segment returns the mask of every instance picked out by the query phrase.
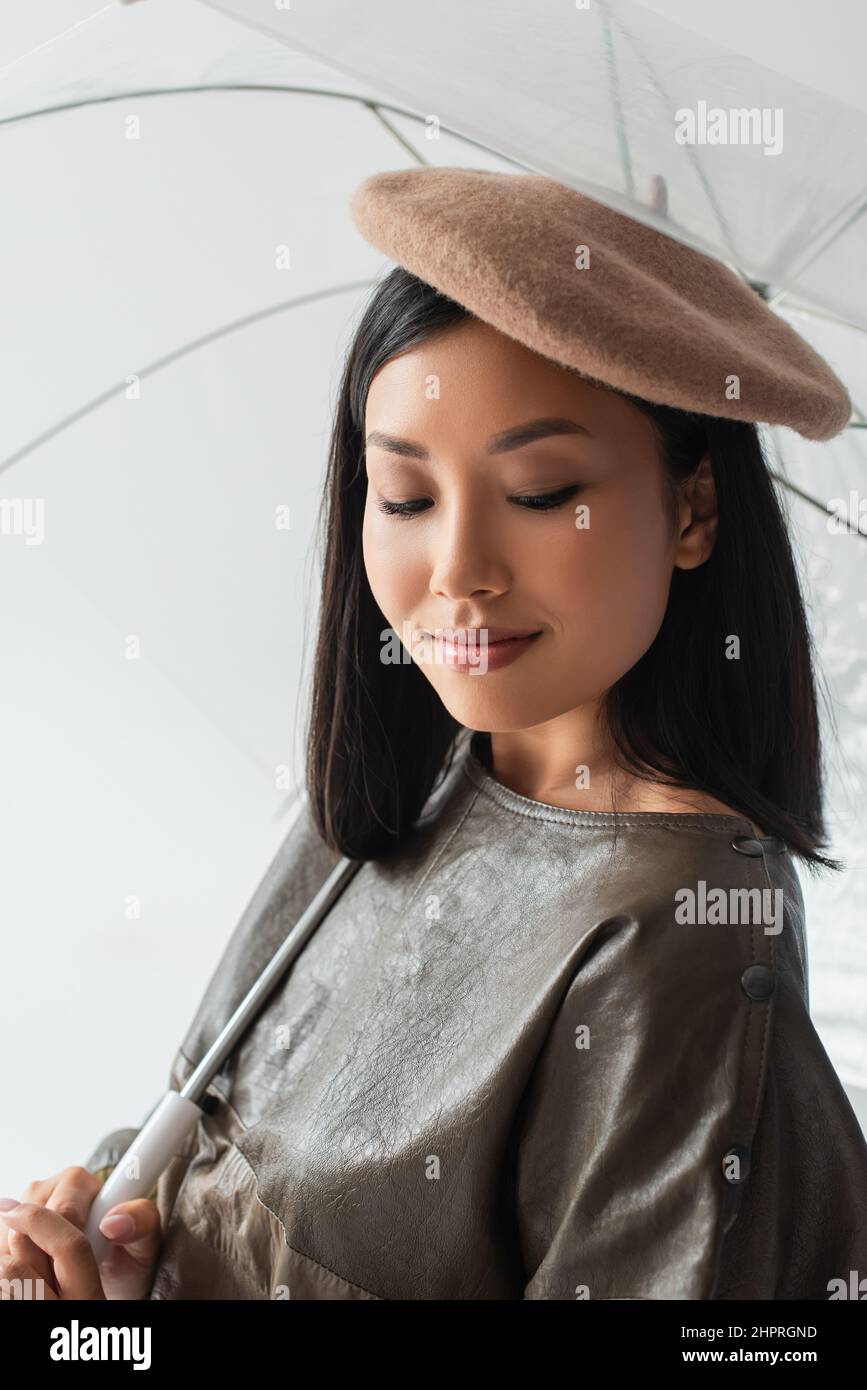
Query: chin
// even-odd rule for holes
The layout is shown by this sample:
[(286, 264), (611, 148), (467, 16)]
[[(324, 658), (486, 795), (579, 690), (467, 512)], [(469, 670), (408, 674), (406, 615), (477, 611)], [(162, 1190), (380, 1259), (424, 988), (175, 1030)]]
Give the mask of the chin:
[[(555, 701), (540, 701), (538, 692), (528, 694), (523, 698), (472, 697), (468, 694), (462, 698), (456, 697), (453, 691), (448, 692), (449, 699), (442, 690), (437, 690), (442, 702), (454, 719), (465, 727), (479, 732), (498, 733), (518, 732), (548, 722), (582, 702), (580, 696), (564, 705)], [(487, 677), (460, 676), (460, 681), (486, 681)]]

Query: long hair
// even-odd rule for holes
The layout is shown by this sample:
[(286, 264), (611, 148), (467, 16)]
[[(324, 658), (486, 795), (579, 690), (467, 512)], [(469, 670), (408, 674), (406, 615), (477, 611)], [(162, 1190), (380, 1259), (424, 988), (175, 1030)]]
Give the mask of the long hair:
[[(712, 795), (783, 840), (812, 870), (842, 866), (819, 852), (827, 843), (822, 810), (822, 766), (813, 651), (785, 519), (754, 424), (687, 412), (626, 396), (654, 420), (674, 518), (675, 488), (693, 473), (705, 451), (710, 455), (720, 520), (709, 560), (694, 570), (674, 569), (664, 620), (650, 649), (606, 692), (601, 713), (621, 767)], [(374, 375), (388, 360), (469, 317), (469, 311), (399, 266), (378, 284), (363, 313), (348, 352), (339, 388), (322, 507), (322, 594), (306, 739), (306, 788), (316, 829), (330, 847), (352, 858), (387, 858), (405, 846), (426, 800), (451, 767), (459, 725), (415, 661), (385, 665), (380, 656), (387, 623), (370, 590), (362, 555), (362, 527), (366, 496), (363, 429), (367, 394)]]

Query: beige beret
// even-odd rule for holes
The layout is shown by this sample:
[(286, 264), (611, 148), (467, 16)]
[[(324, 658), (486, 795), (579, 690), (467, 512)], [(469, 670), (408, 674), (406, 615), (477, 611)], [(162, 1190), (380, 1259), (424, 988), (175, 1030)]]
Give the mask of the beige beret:
[(543, 355), (593, 380), (654, 402), (711, 415), (788, 426), (808, 439), (823, 440), (838, 434), (850, 419), (851, 403), (845, 387), (822, 358), (741, 279), (721, 263), (548, 177), (452, 167), (425, 167), (382, 172), (365, 180), (352, 196), (351, 211), (358, 229), (373, 246), (492, 326)]

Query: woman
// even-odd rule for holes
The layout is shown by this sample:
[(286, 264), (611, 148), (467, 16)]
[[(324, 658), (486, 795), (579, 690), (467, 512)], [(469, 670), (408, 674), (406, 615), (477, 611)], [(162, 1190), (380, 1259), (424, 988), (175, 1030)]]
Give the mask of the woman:
[[(377, 287), (355, 334), (340, 388), (327, 484), (323, 597), (312, 693), (307, 786), (291, 830), (233, 935), (173, 1065), (171, 1085), (182, 1084), (341, 854), (366, 860), (215, 1082), (197, 1132), (160, 1179), (155, 1200), (123, 1204), (134, 1224), (101, 1277), (108, 1296), (172, 1299), (722, 1299), (827, 1298), (866, 1261), (867, 1145), (808, 1013), (803, 905), (794, 862), (826, 869), (818, 724), (809, 636), (786, 526), (750, 419), (676, 407), (616, 388), (597, 342), (599, 379), (508, 334), (400, 264)], [(75, 1224), (135, 1131), (111, 1134), (67, 1184)], [(839, 429), (841, 386), (819, 366), (797, 409), (826, 407), (837, 422), (802, 427)], [(31, 1210), (58, 1202), (52, 1180), (30, 1193)], [(675, 254), (707, 275), (706, 260), (683, 247)], [(665, 238), (641, 229), (652, 252)]]

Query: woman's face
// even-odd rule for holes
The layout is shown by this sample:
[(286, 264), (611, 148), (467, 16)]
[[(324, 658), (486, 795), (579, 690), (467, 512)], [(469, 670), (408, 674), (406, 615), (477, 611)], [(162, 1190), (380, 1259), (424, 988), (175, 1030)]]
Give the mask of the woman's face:
[[(579, 378), (476, 319), (469, 319), (388, 362), (376, 373), (368, 393), (365, 428), (368, 487), (363, 527), (363, 552), (369, 583), (380, 609), (456, 720), (468, 728), (496, 731), (526, 729), (595, 701), (640, 659), (660, 629), (678, 550), (678, 532), (671, 529), (656, 438), (650, 418), (622, 397)], [(495, 645), (496, 627), (538, 634), (510, 648)], [(539, 427), (537, 438), (508, 436), (541, 420), (562, 423)], [(407, 508), (406, 514), (387, 514), (382, 502)]]

